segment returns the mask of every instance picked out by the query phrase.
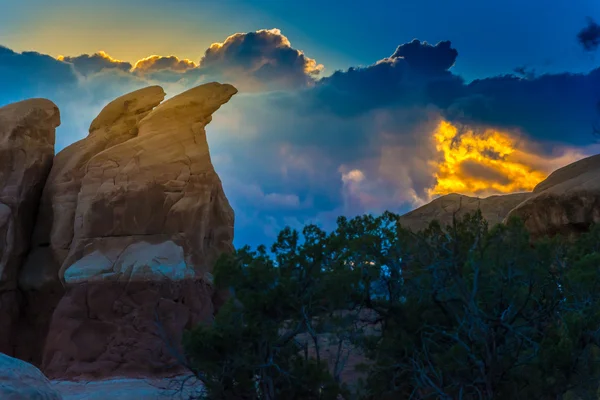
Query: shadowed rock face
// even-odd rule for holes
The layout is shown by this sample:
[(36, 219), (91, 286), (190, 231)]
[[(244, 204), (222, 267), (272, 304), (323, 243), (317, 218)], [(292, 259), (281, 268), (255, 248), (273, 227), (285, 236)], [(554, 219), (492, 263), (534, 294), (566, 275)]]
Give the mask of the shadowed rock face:
[(501, 223), (508, 213), (516, 206), (533, 195), (527, 192), (504, 195), (496, 195), (481, 199), (464, 195), (454, 194), (449, 194), (438, 198), (427, 204), (399, 217), (401, 225), (414, 231), (418, 231), (427, 228), (432, 220), (437, 220), (443, 228), (451, 222), (454, 211), (459, 219), (467, 213), (474, 214), (479, 208), (483, 216), (490, 225)]
[(40, 194), (51, 167), (54, 154), (55, 128), (60, 125), (59, 111), (55, 104), (46, 99), (30, 99), (0, 108), (0, 327), (0, 352), (14, 355), (14, 338), (19, 316), (21, 299), (17, 289), (19, 272), (23, 261), (30, 247), (30, 239), (34, 224)]
[[(210, 268), (220, 253), (232, 251), (234, 217), (210, 158), (205, 129), (213, 113), (238, 91), (232, 86), (213, 83), (197, 87), (163, 102), (165, 94), (161, 87), (153, 86), (124, 95), (107, 105), (92, 123), (89, 136), (58, 153), (43, 193), (38, 222), (33, 237), (33, 248), (19, 276), (20, 285), (32, 293), (43, 293), (48, 300), (44, 311), (30, 307), (29, 330), (47, 332), (42, 360), (31, 360), (40, 363), (45, 373), (52, 378), (67, 378), (164, 375), (178, 372), (173, 359), (164, 343), (165, 332), (177, 348), (183, 329), (212, 318), (214, 293), (210, 281)], [(157, 329), (157, 318), (163, 328)]]
[(534, 188), (533, 195), (529, 199), (513, 209), (506, 217), (519, 216), (523, 221), (533, 238), (549, 235), (561, 234), (571, 236), (587, 231), (592, 223), (600, 223), (600, 155), (595, 155), (565, 166), (552, 173), (549, 177)]

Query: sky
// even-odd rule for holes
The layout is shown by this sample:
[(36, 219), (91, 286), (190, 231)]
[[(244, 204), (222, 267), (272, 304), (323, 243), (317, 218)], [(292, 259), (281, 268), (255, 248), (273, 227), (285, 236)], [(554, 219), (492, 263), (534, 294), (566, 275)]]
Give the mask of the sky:
[(102, 0), (0, 0), (0, 106), (34, 96), (52, 99), (61, 109), (62, 124), (57, 131), (57, 151), (86, 136), (91, 121), (108, 102), (124, 93), (158, 83), (171, 96), (208, 81), (233, 83), (240, 92), (216, 113), (206, 131), (212, 158), (236, 215), (235, 245), (271, 243), (284, 226), (299, 228), (310, 222), (330, 229), (338, 216), (389, 211), (404, 213), (442, 194), (453, 192), (481, 196), (530, 190), (556, 168), (600, 151), (593, 129), (599, 118), (600, 84), (600, 0), (541, 0), (489, 2), (471, 0), (369, 1), (305, 0), (297, 3), (274, 0), (169, 0)]

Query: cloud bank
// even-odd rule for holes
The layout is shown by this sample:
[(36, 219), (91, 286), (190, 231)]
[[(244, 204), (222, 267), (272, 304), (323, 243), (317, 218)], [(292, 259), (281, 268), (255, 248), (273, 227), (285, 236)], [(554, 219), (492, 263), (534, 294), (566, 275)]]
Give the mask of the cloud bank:
[(107, 69), (114, 69), (126, 72), (132, 70), (132, 64), (128, 62), (118, 60), (113, 58), (103, 51), (100, 51), (91, 55), (85, 54), (73, 57), (69, 56), (58, 56), (57, 59), (73, 65), (76, 71), (85, 76), (87, 76), (101, 71)]
[(137, 61), (131, 70), (137, 73), (144, 74), (153, 72), (164, 71), (183, 72), (197, 68), (197, 64), (190, 60), (186, 59), (180, 59), (175, 56), (165, 56), (153, 55)]
[(310, 85), (323, 69), (322, 65), (316, 63), (316, 61), (305, 56), (303, 52), (292, 47), (290, 41), (276, 29), (245, 33), (239, 33), (229, 36), (224, 42), (212, 44), (206, 51), (200, 62), (200, 69), (213, 77), (218, 77), (223, 80), (237, 82), (240, 89), (247, 91), (259, 91), (267, 89), (291, 89)]
[[(324, 67), (297, 49), (277, 28), (233, 35), (209, 47), (197, 61), (154, 55), (135, 62), (116, 60), (104, 52), (55, 58), (34, 52), (17, 53), (3, 46), (0, 52), (0, 105), (30, 97), (48, 97), (60, 106), (63, 123), (56, 134), (59, 149), (85, 136), (91, 121), (107, 102), (125, 93), (152, 84), (162, 85), (170, 96), (201, 83), (216, 80), (235, 84), (241, 92), (216, 114), (207, 131), (212, 158), (236, 214), (236, 245), (270, 242), (284, 226), (300, 227), (312, 221), (330, 228), (338, 216), (390, 210), (403, 213), (437, 195), (454, 191), (477, 195), (529, 190), (552, 170), (597, 151), (592, 132), (600, 90), (600, 68), (583, 75), (567, 73), (551, 75), (511, 74), (466, 82), (451, 69), (461, 58), (448, 40), (433, 44), (416, 40), (398, 46), (394, 52), (366, 66), (353, 67), (319, 79)], [(594, 44), (593, 36), (586, 34), (579, 41)]]

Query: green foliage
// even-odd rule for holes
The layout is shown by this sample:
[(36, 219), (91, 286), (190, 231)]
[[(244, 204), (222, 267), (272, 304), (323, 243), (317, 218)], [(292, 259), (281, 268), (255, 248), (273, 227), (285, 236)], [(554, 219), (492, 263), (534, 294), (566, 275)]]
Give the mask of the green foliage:
[[(397, 215), (387, 212), (378, 217), (367, 215), (351, 219), (340, 217), (336, 229), (329, 234), (310, 224), (301, 233), (285, 228), (268, 254), (264, 246), (252, 251), (246, 247), (221, 258), (214, 269), (216, 287), (229, 289), (231, 296), (210, 326), (198, 326), (184, 335), (185, 352), (194, 371), (206, 385), (209, 399), (507, 399), (597, 399), (600, 325), (600, 226), (572, 241), (558, 237), (532, 242), (522, 222), (516, 219), (490, 228), (479, 212), (464, 217), (443, 228), (435, 221), (423, 232), (414, 233), (399, 226)], [(365, 354), (362, 381), (342, 383), (340, 374), (346, 357), (342, 345), (351, 345)], [(333, 359), (324, 357), (325, 347), (338, 349)]]

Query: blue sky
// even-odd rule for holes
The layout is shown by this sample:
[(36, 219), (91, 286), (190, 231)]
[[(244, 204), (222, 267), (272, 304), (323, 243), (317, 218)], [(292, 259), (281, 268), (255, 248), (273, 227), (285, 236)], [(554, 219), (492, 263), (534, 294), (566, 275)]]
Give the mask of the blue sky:
[[(336, 216), (390, 210), (403, 213), (429, 200), (445, 186), (466, 194), (483, 195), (531, 189), (532, 184), (563, 164), (600, 151), (590, 129), (597, 118), (596, 104), (600, 99), (600, 53), (592, 46), (586, 50), (576, 37), (580, 31), (590, 28), (587, 18), (600, 19), (600, 3), (596, 0), (515, 1), (491, 2), (473, 1), (316, 1), (288, 2), (271, 0), (171, 1), (0, 0), (0, 105), (30, 97), (48, 97), (60, 106), (63, 122), (57, 133), (57, 150), (86, 136), (90, 121), (108, 100), (148, 84), (162, 84), (169, 96), (211, 79), (235, 84), (241, 92), (217, 113), (207, 132), (214, 164), (236, 213), (236, 245), (270, 242), (284, 225), (299, 227), (311, 221), (330, 227)], [(524, 67), (525, 75), (515, 72), (516, 67)]]
[(581, 72), (595, 67), (597, 63), (593, 56), (582, 53), (573, 37), (588, 17), (600, 14), (600, 3), (596, 0), (554, 0), (550, 2), (538, 0), (507, 0), (499, 2), (472, 0), (447, 1), (441, 0), (406, 1), (394, 0), (349, 1), (333, 0), (306, 0), (299, 2), (272, 0), (175, 0), (165, 1), (151, 0), (105, 1), (85, 0), (0, 0), (4, 12), (0, 17), (0, 40), (15, 50), (35, 50), (52, 55), (65, 54), (72, 55), (103, 50), (117, 58), (132, 61), (151, 54), (173, 54), (197, 61), (207, 46), (236, 32), (248, 32), (266, 28), (279, 28), (292, 40), (296, 48), (303, 50), (325, 65), (331, 71), (357, 65), (368, 65), (388, 54), (398, 45), (416, 38), (434, 43), (449, 39), (461, 53), (461, 61), (455, 71), (468, 79), (505, 73), (518, 66), (526, 65), (544, 72)]

